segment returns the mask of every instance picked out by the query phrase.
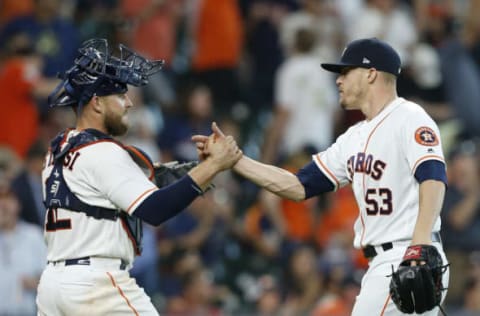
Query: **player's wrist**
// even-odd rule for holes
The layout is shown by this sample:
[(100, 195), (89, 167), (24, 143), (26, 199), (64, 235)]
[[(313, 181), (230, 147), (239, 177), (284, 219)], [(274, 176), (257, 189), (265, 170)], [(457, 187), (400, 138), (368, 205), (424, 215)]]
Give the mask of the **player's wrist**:
[(432, 245), (432, 240), (430, 235), (427, 236), (417, 237), (412, 238), (411, 244), (410, 244), (411, 246), (420, 245)]
[(248, 158), (242, 153), (241, 157), (238, 159), (232, 167), (232, 170), (236, 172), (240, 171), (242, 168), (242, 164), (243, 166)]
[(192, 180), (195, 182), (202, 192), (205, 192), (207, 188), (211, 185), (211, 182), (215, 175), (221, 171), (218, 166), (218, 165), (213, 162), (211, 158), (207, 158), (207, 159), (201, 162), (195, 167), (188, 172), (188, 174)]
[(219, 157), (210, 156), (203, 162), (205, 163), (205, 167), (212, 172), (213, 175), (222, 171), (226, 169), (224, 160), (226, 160)]
[[(432, 245), (432, 236), (431, 229), (428, 228), (424, 229), (425, 228), (419, 229), (421, 227), (417, 227), (419, 228), (415, 229), (414, 233), (412, 237), (411, 245)], [(418, 224), (417, 222), (417, 226), (422, 226)]]

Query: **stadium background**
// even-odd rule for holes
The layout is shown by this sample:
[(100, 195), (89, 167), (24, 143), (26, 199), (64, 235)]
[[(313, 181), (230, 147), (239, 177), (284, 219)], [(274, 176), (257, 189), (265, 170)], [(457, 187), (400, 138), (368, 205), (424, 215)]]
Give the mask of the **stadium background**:
[[(210, 122), (215, 119), (225, 131), (235, 136), (247, 155), (295, 170), (309, 159), (311, 153), (319, 150), (361, 117), (360, 113), (344, 112), (337, 107), (334, 78), (329, 75), (319, 88), (304, 91), (302, 83), (283, 81), (285, 69), (307, 55), (315, 64), (338, 59), (346, 42), (359, 37), (378, 37), (390, 43), (401, 53), (403, 68), (398, 87), (399, 94), (420, 103), (440, 126), (448, 165), (449, 186), (442, 215), (442, 236), (451, 264), (450, 290), (445, 306), (450, 315), (480, 315), (480, 184), (478, 142), (480, 131), (480, 2), (476, 0), (78, 0), (0, 0), (0, 191), (12, 189), (18, 202), (5, 194), (0, 197), (0, 316), (25, 304), (34, 304), (36, 282), (46, 260), (43, 246), (5, 228), (6, 219), (13, 217), (19, 227), (28, 223), (41, 233), (44, 211), (41, 201), (40, 169), (49, 140), (62, 129), (74, 125), (74, 113), (69, 109), (48, 110), (45, 98), (57, 82), (56, 75), (71, 63), (81, 42), (92, 37), (105, 37), (112, 43), (124, 43), (150, 58), (167, 60), (165, 70), (153, 78), (148, 88), (129, 90), (135, 106), (130, 115), (131, 129), (122, 140), (145, 150), (155, 161), (196, 160), (195, 149), (188, 138), (194, 133), (209, 133)], [(352, 249), (353, 224), (358, 210), (349, 187), (303, 203), (295, 203), (278, 199), (227, 171), (215, 180), (216, 189), (191, 205), (188, 210), (156, 229), (146, 226), (144, 254), (136, 260), (132, 273), (152, 298), (162, 315), (349, 315), (366, 263), (360, 252)], [(287, 126), (313, 109), (302, 103), (301, 95), (310, 94), (319, 100), (320, 114), (302, 125), (305, 131), (320, 130), (317, 143)], [(291, 91), (292, 106), (278, 103), (285, 89)], [(39, 252), (27, 251), (33, 247)]]

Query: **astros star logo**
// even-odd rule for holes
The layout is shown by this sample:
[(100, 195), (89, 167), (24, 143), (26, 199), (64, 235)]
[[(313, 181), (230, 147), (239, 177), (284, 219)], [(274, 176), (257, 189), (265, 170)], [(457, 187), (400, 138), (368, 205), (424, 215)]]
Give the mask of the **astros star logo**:
[(415, 140), (418, 144), (426, 146), (435, 146), (439, 144), (438, 138), (434, 130), (429, 127), (423, 126), (422, 126), (415, 131)]

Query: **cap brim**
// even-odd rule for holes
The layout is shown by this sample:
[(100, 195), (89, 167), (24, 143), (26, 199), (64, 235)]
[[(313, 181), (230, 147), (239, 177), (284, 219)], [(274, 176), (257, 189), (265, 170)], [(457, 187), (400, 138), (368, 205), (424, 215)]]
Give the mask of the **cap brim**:
[(345, 63), (338, 63), (334, 64), (328, 63), (322, 63), (321, 66), (324, 69), (331, 72), (337, 73), (341, 73), (343, 68), (348, 67), (358, 67), (358, 65), (349, 64)]

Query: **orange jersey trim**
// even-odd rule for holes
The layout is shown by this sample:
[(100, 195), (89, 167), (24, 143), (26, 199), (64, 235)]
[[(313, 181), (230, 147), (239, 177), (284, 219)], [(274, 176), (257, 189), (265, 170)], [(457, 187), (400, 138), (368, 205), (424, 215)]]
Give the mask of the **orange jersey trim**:
[(388, 303), (390, 299), (390, 295), (388, 295), (385, 303), (381, 312), (380, 316), (383, 316), (385, 314), (386, 308), (388, 305)]
[(133, 146), (124, 146), (124, 149), (128, 148), (127, 152), (128, 151), (131, 151), (135, 153), (137, 157), (141, 159), (148, 168), (150, 172), (149, 179), (149, 180), (153, 180), (154, 176), (154, 167), (144, 154), (138, 150)]
[(155, 187), (147, 190), (134, 200), (127, 209), (126, 211), (129, 215), (132, 207), (142, 198), (147, 194), (158, 189), (159, 188)]
[(334, 180), (336, 188), (335, 187), (335, 191), (340, 185), (340, 183), (339, 181), (335, 176), (325, 165), (321, 160), (319, 154), (316, 154), (314, 157), (315, 161), (316, 161), (321, 165), (324, 170), (332, 180)]
[(128, 299), (120, 287), (116, 284), (115, 280), (112, 275), (108, 272), (106, 272), (111, 281), (113, 286), (118, 289), (119, 294), (123, 297), (127, 304), (130, 308), (133, 311), (134, 315), (139, 316), (139, 314), (134, 307), (133, 307)]
[[(377, 124), (370, 133), (367, 139), (363, 152), (366, 153), (367, 148), (372, 137), (376, 130), (384, 121), (393, 111), (393, 110), (390, 112), (379, 122)], [(362, 232), (360, 242), (360, 246), (362, 247), (366, 229), (365, 223), (362, 215), (362, 211), (360, 209), (359, 211), (359, 215), (361, 220), (362, 228)], [(366, 187), (366, 177), (365, 172), (362, 177), (363, 197), (365, 197)]]
[(444, 160), (441, 156), (435, 155), (427, 155), (418, 159), (415, 163), (413, 168), (412, 170), (414, 174), (415, 172), (415, 171), (419, 164), (426, 160), (439, 160), (442, 162), (444, 162)]
[[(71, 152), (75, 152), (79, 150), (88, 146), (93, 145), (104, 142), (108, 142), (113, 143), (117, 145), (123, 149), (128, 152), (133, 152), (137, 157), (143, 161), (146, 166), (148, 166), (149, 172), (150, 173), (148, 177), (148, 179), (152, 181), (154, 177), (154, 168), (153, 166), (144, 154), (142, 153), (134, 147), (132, 146), (124, 145), (113, 139), (102, 139), (95, 141), (78, 146), (71, 150)], [(64, 142), (63, 140), (62, 143)]]

